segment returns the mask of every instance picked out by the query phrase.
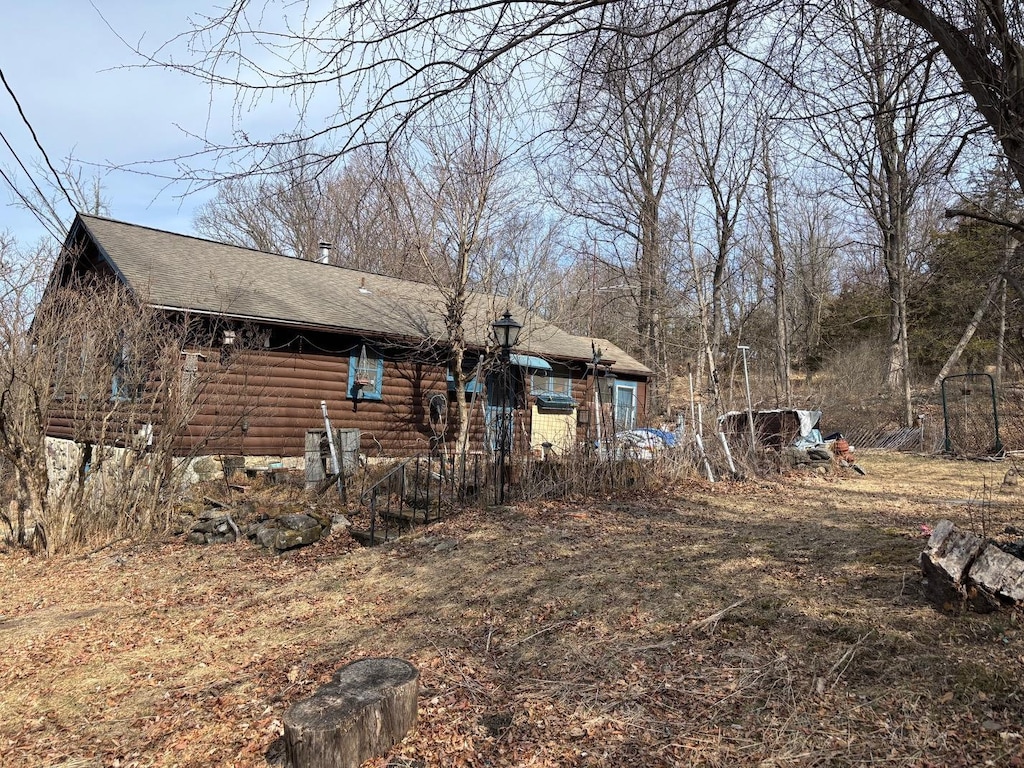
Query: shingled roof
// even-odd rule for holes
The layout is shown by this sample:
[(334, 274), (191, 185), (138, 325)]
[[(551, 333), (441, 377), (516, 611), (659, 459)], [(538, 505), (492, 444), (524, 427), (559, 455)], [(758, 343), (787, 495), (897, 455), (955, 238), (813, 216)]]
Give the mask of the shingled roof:
[[(443, 298), (436, 286), (273, 254), (80, 213), (68, 237), (69, 246), (85, 235), (96, 247), (100, 255), (135, 294), (157, 308), (215, 314), (260, 322), (356, 333), (370, 337), (398, 339), (440, 339), (444, 337)], [(480, 348), (486, 346), (491, 321), (507, 308), (524, 326), (517, 351), (554, 359), (590, 361), (592, 340), (617, 372), (650, 377), (651, 370), (607, 340), (571, 335), (525, 308), (493, 295), (473, 294), (469, 297), (465, 327), (469, 345)]]

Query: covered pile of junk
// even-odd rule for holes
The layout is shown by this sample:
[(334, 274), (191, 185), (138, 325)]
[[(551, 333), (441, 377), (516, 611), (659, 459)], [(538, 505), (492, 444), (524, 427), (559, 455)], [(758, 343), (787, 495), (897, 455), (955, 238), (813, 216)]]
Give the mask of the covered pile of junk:
[[(826, 466), (838, 461), (840, 466), (848, 467), (860, 474), (864, 474), (863, 469), (856, 464), (853, 454), (853, 448), (841, 433), (837, 432), (824, 436), (820, 428), (822, 411), (795, 409), (775, 409), (752, 412), (753, 432), (758, 444), (764, 448), (779, 451), (784, 462), (792, 467), (807, 466), (811, 467)], [(730, 439), (749, 444), (751, 432), (750, 419), (746, 411), (732, 411), (720, 416), (720, 428)]]

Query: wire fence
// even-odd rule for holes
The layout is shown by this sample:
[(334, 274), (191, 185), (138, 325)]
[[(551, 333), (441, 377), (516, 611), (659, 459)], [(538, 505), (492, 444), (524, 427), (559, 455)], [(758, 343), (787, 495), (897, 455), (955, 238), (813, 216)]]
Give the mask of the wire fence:
[[(766, 441), (760, 432), (752, 448), (748, 432), (717, 432), (705, 425), (703, 432), (694, 432), (679, 425), (668, 442), (631, 442), (620, 437), (606, 440), (599, 446), (588, 441), (567, 452), (534, 454), (518, 446), (502, 474), (497, 471), (496, 457), (486, 453), (467, 456), (463, 463), (451, 455), (425, 455), (394, 462), (364, 477), (358, 497), (368, 544), (386, 540), (414, 525), (442, 519), (460, 507), (545, 499), (580, 499), (662, 487), (681, 481), (716, 482), (779, 474), (795, 466), (844, 467), (844, 457), (831, 454), (829, 441), (816, 452), (796, 448), (789, 433)], [(858, 400), (855, 408), (825, 410), (823, 431), (841, 434), (854, 450), (878, 450), (985, 457), (1001, 456), (1005, 446), (1000, 434), (1000, 407), (1003, 402), (985, 373), (948, 377), (943, 392), (916, 397), (917, 426), (896, 426), (893, 414)], [(1002, 423), (1003, 433), (1024, 435), (1024, 416), (1015, 432), (1013, 419)], [(661, 431), (637, 429), (635, 433)], [(853, 463), (857, 454), (845, 456)]]

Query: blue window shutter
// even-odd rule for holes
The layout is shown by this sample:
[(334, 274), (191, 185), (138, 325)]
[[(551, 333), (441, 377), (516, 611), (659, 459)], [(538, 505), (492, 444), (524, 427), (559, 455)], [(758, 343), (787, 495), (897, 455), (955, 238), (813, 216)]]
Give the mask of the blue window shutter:
[[(470, 376), (464, 379), (464, 388), (467, 393), (481, 393), (483, 390), (483, 384), (474, 376)], [(447, 388), (450, 393), (455, 393), (455, 384), (453, 376), (449, 369), (446, 375)]]

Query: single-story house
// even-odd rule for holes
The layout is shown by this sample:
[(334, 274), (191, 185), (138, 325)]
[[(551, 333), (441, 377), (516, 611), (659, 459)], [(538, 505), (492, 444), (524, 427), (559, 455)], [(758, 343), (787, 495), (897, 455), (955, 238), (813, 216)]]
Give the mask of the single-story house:
[[(172, 319), (185, 319), (205, 329), (179, 350), (182, 375), (207, 381), (209, 386), (177, 438), (179, 455), (213, 455), (303, 457), (309, 432), (323, 429), (323, 402), (335, 428), (360, 430), (360, 451), (370, 456), (407, 456), (434, 450), (454, 437), (453, 376), (448, 369), (443, 294), (436, 286), (278, 255), (79, 213), (73, 223), (48, 287), (73, 285), (82, 278), (118, 281), (136, 300)], [(573, 336), (529, 309), (497, 296), (473, 294), (468, 297), (464, 326), (468, 349), (463, 369), (470, 402), (471, 450), (492, 450), (495, 411), (512, 399), (515, 450), (564, 450), (593, 436), (596, 423), (603, 423), (604, 434), (644, 424), (650, 369), (607, 340)], [(511, 399), (496, 386), (491, 324), (507, 309), (524, 327), (511, 356)], [(52, 438), (75, 439), (74, 414), (57, 403), (47, 429)], [(115, 379), (111, 384), (112, 398), (129, 396)], [(600, 361), (594, 365), (594, 348), (600, 350)]]

